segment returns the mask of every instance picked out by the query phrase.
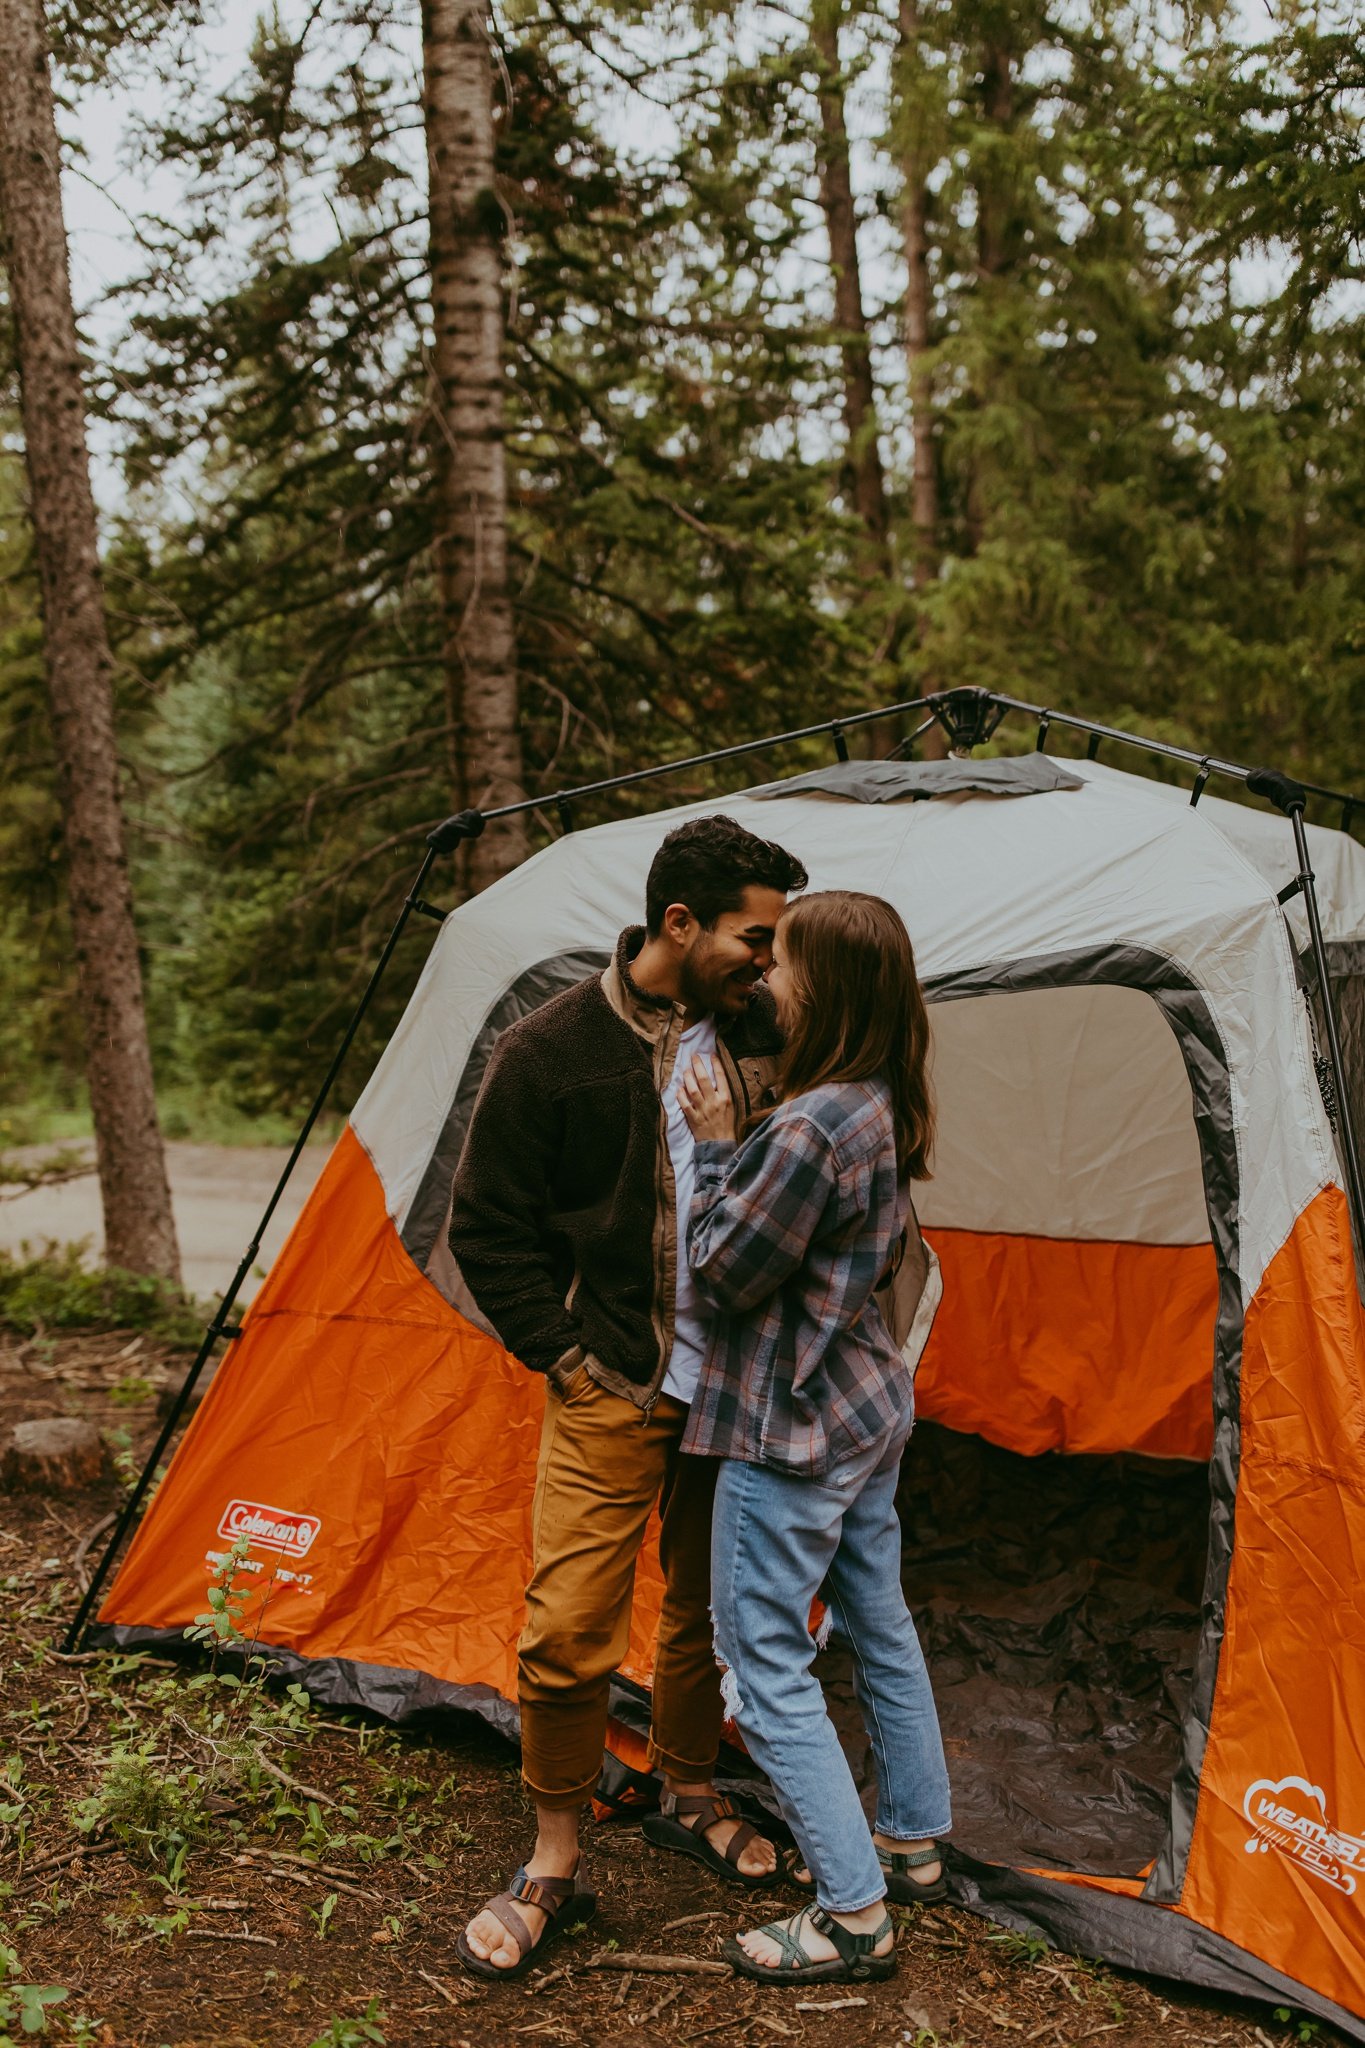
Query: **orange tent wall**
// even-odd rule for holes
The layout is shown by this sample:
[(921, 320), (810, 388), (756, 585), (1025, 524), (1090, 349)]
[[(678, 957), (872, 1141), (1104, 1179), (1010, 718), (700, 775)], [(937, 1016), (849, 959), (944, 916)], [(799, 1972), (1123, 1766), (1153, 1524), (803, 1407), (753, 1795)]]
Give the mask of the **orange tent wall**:
[(1359, 1718), (1365, 1683), (1365, 1324), (1358, 1298), (1345, 1196), (1330, 1186), (1307, 1208), (1270, 1266), (1246, 1317), (1241, 1396), (1241, 1459), (1224, 1638), (1181, 1909), (1252, 1953), (1279, 1959), (1299, 1981), (1365, 2016), (1365, 1746)]
[(917, 1378), (916, 1399), (919, 1415), (1023, 1454), (1135, 1452), (1208, 1461), (1213, 1443), (1210, 1377), (1217, 1306), (1217, 1276), (1212, 1245), (1167, 1246), (982, 1233), (928, 1226), (925, 1232), (943, 1264), (944, 1295)]
[[(276, 1647), (426, 1672), (450, 1683), (487, 1686), (515, 1700), (515, 1654), (528, 1566), (531, 1483), (543, 1404), (543, 1385), (458, 1314), (412, 1264), (386, 1212), (382, 1187), (363, 1148), (349, 1129), (343, 1136), (176, 1455), (99, 1615), (101, 1622), (177, 1628), (204, 1609), (211, 1553), (227, 1546), (221, 1518), (234, 1498), (321, 1520), (319, 1532), (302, 1559), (253, 1550), (264, 1562), (242, 1625)], [(628, 1675), (648, 1682), (661, 1586), (651, 1550), (639, 1573)]]

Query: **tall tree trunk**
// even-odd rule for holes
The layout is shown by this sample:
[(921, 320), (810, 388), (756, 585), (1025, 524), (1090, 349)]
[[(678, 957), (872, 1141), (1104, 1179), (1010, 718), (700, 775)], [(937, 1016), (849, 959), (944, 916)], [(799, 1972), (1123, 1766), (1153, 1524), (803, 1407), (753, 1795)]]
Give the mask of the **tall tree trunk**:
[(932, 336), (932, 300), (928, 261), (927, 208), (927, 168), (915, 138), (916, 123), (913, 111), (905, 105), (905, 87), (918, 60), (919, 18), (918, 0), (899, 0), (899, 24), (903, 135), (902, 164), (902, 235), (906, 269), (904, 325), (908, 368), (913, 444), (912, 498), (911, 511), (914, 540), (914, 582), (920, 588), (936, 578), (941, 556), (937, 459), (934, 437), (933, 378), (925, 363)]
[[(493, 63), (486, 0), (423, 0), (424, 112), (428, 160), (438, 527), (436, 541), (453, 786), (457, 805), (490, 808), (523, 796), (516, 656), (507, 578), (507, 492), (504, 445), (505, 390), (501, 211), (494, 187)], [(491, 825), (467, 850), (463, 882), (476, 892), (517, 864), (528, 848), (521, 816)]]
[(84, 434), (85, 410), (59, 181), (59, 155), (42, 0), (0, 0), (0, 229), (14, 323), (32, 517), (41, 584), (45, 663), (69, 876), (69, 895), (104, 1218), (106, 1259), (135, 1271), (179, 1279), (179, 1258), (154, 1092), (118, 778), (110, 649), (103, 606), (95, 515)]
[[(940, 509), (937, 448), (934, 429), (934, 380), (926, 358), (932, 343), (932, 295), (928, 261), (928, 168), (919, 136), (921, 119), (913, 104), (913, 77), (919, 61), (919, 0), (899, 0), (898, 17), (899, 44), (898, 59), (901, 105), (902, 239), (906, 268), (904, 321), (912, 436), (911, 520), (913, 540), (913, 582), (919, 591), (936, 581), (941, 561)], [(937, 726), (924, 736), (922, 751), (927, 758), (945, 758), (947, 738)], [(926, 676), (926, 688), (944, 687), (944, 679)]]
[(862, 292), (839, 45), (839, 23), (844, 0), (814, 0), (811, 35), (819, 61), (819, 101), (822, 135), (818, 183), (829, 239), (843, 371), (844, 407), (847, 438), (846, 464), (853, 504), (867, 539), (863, 560), (869, 580), (891, 576), (888, 515), (878, 437), (875, 392)]
[[(987, 129), (994, 132), (993, 143), (983, 149), (974, 172), (977, 219), (977, 286), (989, 305), (994, 284), (1010, 270), (1018, 252), (1020, 225), (1017, 209), (1017, 189), (1005, 146), (1015, 113), (1015, 60), (1013, 50), (999, 44), (986, 44), (980, 56), (981, 114)], [(977, 464), (973, 465), (966, 492), (967, 523), (973, 550), (979, 549), (985, 535), (988, 511), (988, 494)], [(976, 395), (983, 403), (990, 394), (982, 389)]]

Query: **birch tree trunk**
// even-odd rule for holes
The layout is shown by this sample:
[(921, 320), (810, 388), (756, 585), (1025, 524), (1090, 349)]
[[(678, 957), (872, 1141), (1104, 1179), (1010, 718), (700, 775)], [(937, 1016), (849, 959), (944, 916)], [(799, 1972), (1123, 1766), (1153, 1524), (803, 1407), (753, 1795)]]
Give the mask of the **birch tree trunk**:
[(0, 247), (8, 277), (21, 392), (21, 415), (41, 592), (45, 665), (69, 878), (69, 895), (108, 1261), (138, 1272), (179, 1279), (179, 1258), (154, 1092), (118, 778), (110, 649), (104, 610), (84, 425), (85, 413), (59, 178), (59, 153), (42, 0), (0, 0)]
[(879, 446), (875, 391), (861, 284), (839, 40), (842, 0), (813, 0), (811, 36), (820, 64), (819, 101), (822, 135), (818, 185), (829, 239), (842, 362), (847, 449), (846, 464), (855, 510), (868, 540), (864, 560), (869, 577), (889, 577), (892, 569), (884, 479)]
[[(424, 114), (428, 155), (430, 258), (434, 334), (432, 403), (439, 512), (436, 543), (452, 779), (457, 807), (491, 808), (524, 795), (515, 645), (507, 582), (507, 492), (504, 443), (505, 393), (501, 209), (494, 188), (493, 58), (485, 0), (423, 0)], [(464, 887), (475, 892), (517, 864), (528, 850), (524, 820), (519, 817), (491, 825), (465, 852)]]

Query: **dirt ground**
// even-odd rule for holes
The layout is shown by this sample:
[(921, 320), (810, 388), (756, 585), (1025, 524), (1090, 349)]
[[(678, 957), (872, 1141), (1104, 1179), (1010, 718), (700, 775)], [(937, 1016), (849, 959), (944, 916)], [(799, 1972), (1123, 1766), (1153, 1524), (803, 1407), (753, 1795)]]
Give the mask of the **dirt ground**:
[[(122, 1497), (119, 1477), (82, 1496), (0, 1495), (0, 2045), (31, 2021), (52, 2040), (119, 2048), (467, 2048), (541, 2042), (599, 2048), (706, 2042), (854, 2048), (854, 2044), (1155, 2048), (1155, 2043), (1244, 2048), (1340, 2039), (1331, 2029), (1265, 2008), (1185, 1991), (1070, 1957), (946, 1907), (900, 1916), (900, 1972), (889, 1984), (791, 1991), (716, 1974), (715, 1959), (725, 1934), (797, 1902), (781, 1892), (744, 1900), (692, 1863), (652, 1850), (628, 1822), (591, 1826), (587, 1867), (603, 1898), (598, 1921), (558, 1945), (545, 1971), (513, 1985), (486, 1987), (462, 1975), (453, 1946), (463, 1921), (515, 1868), (530, 1840), (514, 1751), (471, 1717), (401, 1734), (161, 1659), (103, 1654), (63, 1660), (57, 1649), (97, 1527)], [(83, 1413), (124, 1436), (124, 1468), (153, 1433), (157, 1395), (184, 1362), (130, 1334), (20, 1340), (0, 1333), (0, 1435), (22, 1417)]]

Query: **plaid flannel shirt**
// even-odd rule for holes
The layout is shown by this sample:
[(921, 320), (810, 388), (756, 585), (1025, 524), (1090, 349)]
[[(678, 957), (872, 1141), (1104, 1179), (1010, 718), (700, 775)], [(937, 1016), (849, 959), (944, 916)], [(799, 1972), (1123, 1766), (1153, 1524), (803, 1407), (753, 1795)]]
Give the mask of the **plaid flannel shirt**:
[(780, 1105), (739, 1144), (706, 1141), (698, 1145), (687, 1243), (697, 1289), (717, 1313), (681, 1448), (688, 1452), (771, 1466), (819, 1479), (913, 1414), (913, 1374), (890, 1335), (873, 1295), (906, 1223), (909, 1194), (898, 1181), (890, 1094), (881, 1080), (823, 1086)]

